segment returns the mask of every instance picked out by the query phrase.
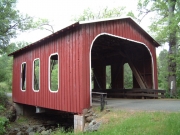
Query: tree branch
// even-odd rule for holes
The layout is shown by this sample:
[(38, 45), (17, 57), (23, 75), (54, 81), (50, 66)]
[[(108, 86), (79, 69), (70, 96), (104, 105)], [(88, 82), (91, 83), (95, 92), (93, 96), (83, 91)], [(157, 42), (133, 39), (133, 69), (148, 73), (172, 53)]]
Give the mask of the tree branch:
[(39, 27), (47, 26), (45, 25), (50, 26), (51, 30), (46, 28), (42, 28), (49, 31), (53, 33), (54, 33), (54, 30), (52, 25), (48, 24), (43, 24)]
[(140, 24), (141, 22), (144, 18), (145, 16), (151, 12), (154, 12), (152, 11), (151, 11), (147, 9), (146, 8), (146, 12), (140, 11), (141, 14), (142, 12), (145, 13), (141, 18), (142, 19), (138, 19)]

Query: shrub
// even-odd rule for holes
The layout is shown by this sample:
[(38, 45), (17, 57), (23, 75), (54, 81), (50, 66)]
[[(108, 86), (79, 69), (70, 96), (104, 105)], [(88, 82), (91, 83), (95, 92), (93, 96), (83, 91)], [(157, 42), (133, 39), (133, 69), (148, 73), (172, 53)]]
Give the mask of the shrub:
[(5, 111), (5, 109), (1, 104), (0, 107), (0, 114)]
[(8, 102), (8, 98), (5, 92), (1, 90), (0, 91), (0, 105), (4, 106), (5, 107), (6, 106)]
[(7, 127), (9, 122), (7, 118), (3, 117), (0, 117), (0, 135), (4, 135), (6, 132), (6, 127)]
[(7, 92), (9, 89), (9, 87), (7, 83), (5, 82), (0, 82), (0, 91), (2, 91), (2, 90)]

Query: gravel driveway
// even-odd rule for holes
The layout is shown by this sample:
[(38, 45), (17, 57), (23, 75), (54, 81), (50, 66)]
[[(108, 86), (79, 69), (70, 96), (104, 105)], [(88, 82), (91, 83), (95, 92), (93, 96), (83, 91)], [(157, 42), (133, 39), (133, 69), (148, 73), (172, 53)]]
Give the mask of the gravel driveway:
[(107, 99), (107, 105), (105, 105), (109, 108), (111, 108), (123, 110), (134, 110), (151, 111), (163, 111), (176, 112), (180, 111), (180, 100), (172, 99)]

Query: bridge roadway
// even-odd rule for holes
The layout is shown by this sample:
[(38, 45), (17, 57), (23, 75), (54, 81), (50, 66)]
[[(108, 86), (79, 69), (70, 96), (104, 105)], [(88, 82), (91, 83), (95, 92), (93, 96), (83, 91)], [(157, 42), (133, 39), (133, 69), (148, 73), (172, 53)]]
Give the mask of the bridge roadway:
[(107, 98), (107, 108), (117, 109), (122, 110), (143, 111), (164, 111), (175, 112), (179, 112), (180, 110), (180, 100), (178, 99), (123, 99), (111, 98)]

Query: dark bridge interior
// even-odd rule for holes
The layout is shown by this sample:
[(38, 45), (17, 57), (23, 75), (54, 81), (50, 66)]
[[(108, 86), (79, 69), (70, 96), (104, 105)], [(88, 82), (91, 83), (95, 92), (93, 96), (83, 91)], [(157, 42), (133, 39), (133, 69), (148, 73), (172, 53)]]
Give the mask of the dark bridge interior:
[[(91, 80), (92, 91), (95, 92), (103, 92), (108, 93), (107, 95), (111, 97), (127, 97), (128, 94), (131, 98), (132, 96), (141, 97), (147, 96), (148, 97), (155, 98), (159, 97), (158, 92), (163, 92), (159, 90), (154, 90), (153, 78), (152, 59), (149, 51), (146, 46), (141, 43), (140, 43), (126, 39), (113, 36), (109, 35), (100, 35), (94, 42), (91, 52), (91, 74), (92, 82)], [(132, 88), (125, 89), (124, 84), (125, 83), (124, 76), (124, 64), (128, 63), (126, 64), (128, 64), (132, 72), (131, 71), (132, 77)], [(109, 66), (111, 75), (110, 76), (110, 82), (107, 82), (107, 75), (106, 70), (107, 66)], [(108, 89), (107, 87), (107, 83), (110, 83)], [(163, 93), (164, 95), (164, 90)], [(162, 97), (164, 96), (163, 94)]]
[(124, 87), (124, 64), (127, 63), (129, 64), (133, 73), (133, 88), (140, 88), (147, 89), (147, 88), (151, 89), (153, 88), (152, 75), (152, 63), (151, 56), (147, 48), (143, 45), (139, 43), (125, 39), (111, 36), (107, 35), (100, 35), (95, 41), (92, 48), (91, 55), (91, 63), (93, 71), (94, 89), (106, 89), (106, 66), (110, 66), (111, 68), (111, 89), (123, 89)]

